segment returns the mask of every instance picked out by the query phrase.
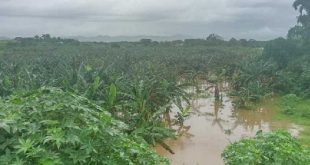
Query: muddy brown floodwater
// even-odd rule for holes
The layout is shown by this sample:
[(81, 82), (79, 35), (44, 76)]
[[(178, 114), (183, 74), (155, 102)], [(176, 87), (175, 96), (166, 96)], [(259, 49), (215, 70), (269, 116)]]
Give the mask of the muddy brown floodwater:
[(294, 136), (298, 136), (300, 128), (296, 125), (287, 121), (273, 121), (273, 112), (271, 109), (261, 108), (255, 111), (247, 110), (235, 110), (232, 103), (232, 100), (224, 94), (222, 103), (215, 102), (214, 98), (199, 98), (192, 101), (192, 112), (189, 118), (186, 120), (184, 125), (190, 127), (188, 131), (176, 140), (167, 140), (166, 142), (176, 154), (172, 154), (160, 146), (155, 147), (156, 151), (161, 155), (168, 157), (171, 161), (171, 165), (223, 165), (224, 163), (221, 158), (221, 154), (225, 147), (232, 142), (239, 140), (242, 138), (255, 136), (256, 132), (260, 130), (267, 132), (272, 130), (283, 129), (289, 130)]

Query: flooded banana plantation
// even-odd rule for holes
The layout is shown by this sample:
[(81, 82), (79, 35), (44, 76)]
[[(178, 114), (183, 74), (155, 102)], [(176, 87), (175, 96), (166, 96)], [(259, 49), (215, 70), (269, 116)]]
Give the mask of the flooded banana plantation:
[[(234, 107), (233, 98), (229, 96), (229, 85), (224, 83), (219, 88), (219, 99), (216, 99), (217, 95), (217, 88), (206, 84), (199, 86), (199, 93), (190, 102), (190, 109), (189, 114), (186, 120), (184, 120), (183, 126), (174, 126), (173, 123), (178, 120), (173, 116), (177, 116), (177, 107), (170, 113), (171, 119), (171, 127), (176, 129), (179, 135), (177, 139), (170, 139), (165, 142), (170, 148), (168, 149), (159, 145), (155, 146), (156, 151), (161, 155), (168, 157), (173, 165), (206, 165), (204, 164), (220, 165), (224, 164), (221, 155), (226, 146), (243, 138), (255, 136), (257, 132), (268, 132), (280, 129), (288, 130), (293, 136), (298, 136), (301, 129), (301, 127), (288, 121), (282, 120), (274, 120), (274, 111), (267, 106), (261, 105), (256, 109), (251, 110), (245, 109), (239, 109)], [(196, 88), (192, 87), (191, 91), (196, 91)]]
[(276, 1), (242, 0), (206, 0), (202, 1), (154, 0), (145, 1), (139, 0), (124, 1), (116, 0), (89, 1), (83, 0), (50, 1), (28, 0), (0, 0), (0, 86), (0, 165), (255, 165), (310, 165), (310, 4), (310, 0)]

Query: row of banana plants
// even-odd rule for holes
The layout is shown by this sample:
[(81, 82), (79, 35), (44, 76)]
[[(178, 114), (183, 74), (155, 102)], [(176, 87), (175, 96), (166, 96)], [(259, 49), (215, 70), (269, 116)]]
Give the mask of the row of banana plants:
[[(177, 46), (166, 43), (151, 45), (136, 43), (85, 43), (67, 39), (53, 38), (44, 34), (42, 37), (26, 38), (19, 38), (7, 42), (3, 47), (0, 56), (0, 132), (0, 164), (155, 164), (170, 164), (167, 160), (155, 154), (150, 145), (161, 144), (164, 148), (171, 150), (163, 141), (168, 138), (174, 138), (178, 135), (176, 131), (166, 125), (171, 122), (168, 116), (174, 104), (178, 107), (177, 120), (172, 123), (181, 125), (188, 111), (188, 106), (182, 107), (182, 101), (188, 101), (190, 96), (186, 91), (187, 87), (192, 85), (200, 75), (214, 75), (219, 70), (234, 63), (240, 58), (244, 58), (245, 54), (256, 54), (260, 51), (254, 47), (231, 46), (201, 46)], [(214, 83), (220, 82), (220, 78), (215, 78)]]

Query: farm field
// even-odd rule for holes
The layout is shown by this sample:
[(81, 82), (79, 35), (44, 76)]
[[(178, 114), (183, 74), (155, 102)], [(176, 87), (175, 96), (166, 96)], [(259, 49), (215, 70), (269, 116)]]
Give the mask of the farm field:
[[(94, 2), (88, 6), (86, 2), (80, 2), (71, 8), (57, 8), (58, 15), (42, 15), (43, 11), (50, 12), (57, 3), (45, 4), (41, 2), (33, 6), (41, 11), (32, 14), (32, 10), (20, 10), (30, 4), (18, 4), (13, 0), (0, 3), (0, 19), (8, 23), (0, 29), (0, 34), (12, 33), (15, 27), (7, 25), (17, 22), (22, 32), (13, 34), (20, 37), (0, 37), (0, 165), (171, 165), (211, 164), (216, 165), (310, 165), (310, 6), (307, 0), (295, 0), (292, 7), (298, 14), (296, 26), (289, 28), (286, 36), (267, 40), (225, 38), (213, 32), (206, 38), (189, 37), (185, 40), (185, 35), (170, 37), (174, 40), (165, 40), (164, 36), (150, 36), (159, 40), (141, 37), (136, 41), (134, 36), (119, 37), (99, 36), (93, 41), (88, 37), (75, 36), (69, 37), (60, 37), (49, 34), (28, 36), (31, 23), (24, 26), (21, 20), (28, 19), (33, 23), (42, 19), (51, 19), (50, 25), (56, 22), (71, 19), (77, 22), (70, 24), (75, 26), (80, 19), (95, 25), (100, 17), (100, 12), (90, 12), (91, 16), (84, 16), (84, 12), (78, 11), (84, 4), (90, 8), (95, 7)], [(108, 17), (104, 17), (107, 22), (117, 18), (127, 23), (134, 21), (148, 22), (144, 16), (152, 17), (156, 23), (168, 24), (152, 12), (141, 17), (134, 15), (144, 13), (133, 9), (121, 10), (125, 13), (113, 17), (113, 12), (107, 12)], [(14, 3), (22, 14), (9, 12)], [(254, 32), (271, 33), (271, 29), (265, 28)], [(68, 32), (78, 32), (70, 28), (62, 28)], [(129, 41), (112, 41), (126, 37)], [(186, 23), (190, 16), (185, 20), (181, 21), (177, 25)], [(93, 27), (82, 31), (100, 29)], [(58, 32), (58, 26), (50, 32)], [(102, 37), (111, 41), (101, 41)], [(239, 9), (237, 13), (242, 11), (246, 6)], [(17, 20), (8, 22), (8, 18)], [(232, 3), (222, 2), (228, 6)]]

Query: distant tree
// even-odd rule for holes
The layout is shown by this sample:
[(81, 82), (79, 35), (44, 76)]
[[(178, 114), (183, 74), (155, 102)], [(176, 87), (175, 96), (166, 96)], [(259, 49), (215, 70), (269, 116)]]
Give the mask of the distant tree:
[(249, 39), (249, 42), (256, 42), (256, 40), (254, 39)]
[(37, 34), (36, 36), (35, 34), (34, 39), (39, 40), (40, 38)]
[(240, 39), (239, 41), (242, 46), (246, 46), (248, 42), (246, 39)]
[(229, 43), (229, 45), (234, 46), (239, 44), (238, 40), (234, 38), (232, 38), (228, 41)]
[(298, 22), (305, 26), (309, 26), (310, 24), (310, 15), (309, 17), (310, 9), (310, 1), (308, 0), (295, 0), (295, 1), (293, 5), (293, 8), (294, 6), (295, 10), (299, 10), (300, 14), (298, 18)]
[(205, 44), (205, 40), (201, 39), (185, 39), (184, 41), (184, 45), (189, 46), (200, 45), (204, 45)]
[(153, 42), (152, 41), (151, 39), (141, 39), (140, 42), (141, 43), (144, 45), (149, 45)]
[(298, 25), (296, 25), (296, 26), (292, 28), (288, 31), (287, 38), (291, 40), (299, 40), (303, 39), (303, 35), (302, 37), (304, 29), (302, 26)]
[(51, 38), (50, 34), (44, 34), (40, 37), (44, 40), (50, 40)]
[(171, 41), (171, 44), (174, 46), (183, 46), (183, 43), (185, 43), (181, 40), (174, 40), (176, 41)]
[(17, 41), (22, 41), (24, 39), (21, 37), (17, 37), (13, 39)]
[(210, 34), (207, 38), (207, 41), (223, 41), (224, 40), (223, 37), (219, 36), (221, 35), (216, 34), (212, 33), (214, 34)]
[(159, 42), (157, 41), (152, 41), (152, 44), (155, 45), (159, 45)]
[(111, 43), (111, 48), (120, 48), (120, 45), (119, 44), (115, 42), (116, 43)]

